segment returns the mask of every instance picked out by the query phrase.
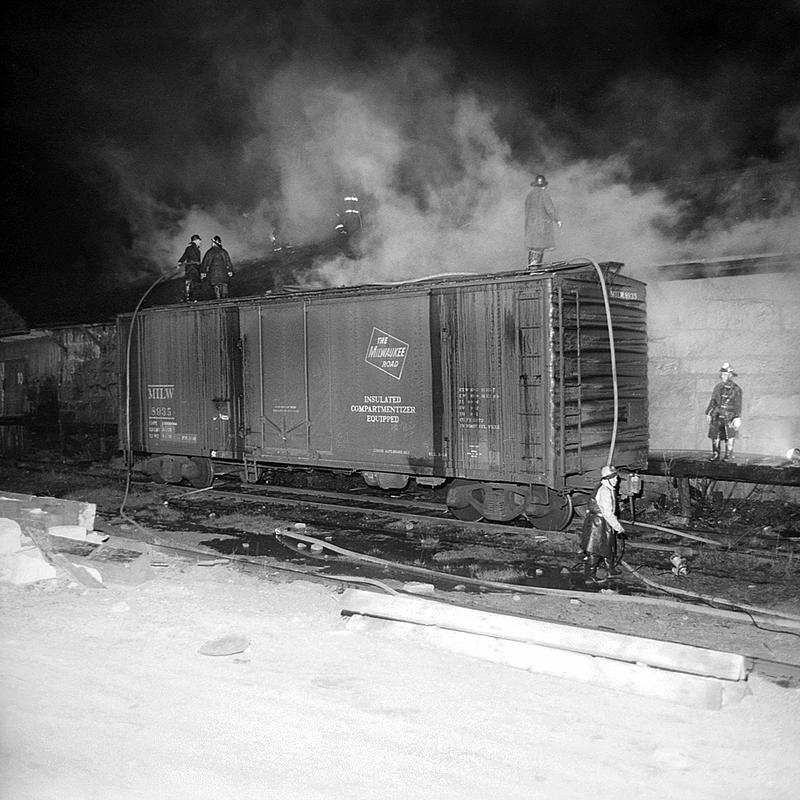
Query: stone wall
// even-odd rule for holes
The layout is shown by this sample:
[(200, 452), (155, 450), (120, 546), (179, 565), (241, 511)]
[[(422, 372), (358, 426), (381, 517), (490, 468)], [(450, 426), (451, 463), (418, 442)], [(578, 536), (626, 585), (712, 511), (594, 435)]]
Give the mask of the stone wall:
[(649, 385), (651, 449), (708, 449), (709, 443), (704, 413), (722, 363), (729, 360), (738, 374), (736, 381), (743, 389), (742, 425), (737, 446), (738, 452), (782, 456), (791, 447), (800, 447), (800, 329), (798, 311), (800, 300), (800, 257), (792, 269), (776, 273), (758, 273), (759, 259), (752, 259), (749, 273), (669, 279), (669, 269), (661, 268), (662, 277), (648, 280)]

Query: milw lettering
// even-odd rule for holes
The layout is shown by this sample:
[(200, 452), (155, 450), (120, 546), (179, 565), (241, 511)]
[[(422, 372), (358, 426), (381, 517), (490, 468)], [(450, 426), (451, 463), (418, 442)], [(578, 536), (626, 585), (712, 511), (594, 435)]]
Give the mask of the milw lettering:
[(172, 399), (174, 392), (174, 386), (167, 386), (163, 387), (148, 387), (148, 399), (152, 400), (155, 399)]

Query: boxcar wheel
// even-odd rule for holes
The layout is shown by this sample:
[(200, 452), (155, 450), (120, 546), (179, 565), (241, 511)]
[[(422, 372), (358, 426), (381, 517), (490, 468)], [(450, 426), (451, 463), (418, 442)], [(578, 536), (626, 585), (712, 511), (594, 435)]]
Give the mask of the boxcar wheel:
[(198, 488), (206, 488), (212, 485), (214, 476), (212, 463), (210, 458), (190, 457), (190, 467), (187, 471), (186, 478), (193, 487)]
[[(458, 519), (465, 522), (476, 522), (483, 519), (483, 513), (468, 501), (465, 505), (455, 505), (450, 502), (450, 498), (448, 498), (448, 510)], [(461, 487), (470, 487), (474, 482), (456, 478), (452, 481), (451, 485), (452, 489), (457, 489)], [(454, 496), (460, 498), (455, 502), (464, 502), (465, 498), (454, 493)]]
[(569, 523), (573, 515), (573, 506), (571, 498), (568, 494), (561, 495), (551, 491), (549, 504), (543, 507), (542, 513), (536, 516), (526, 513), (524, 517), (535, 527), (544, 530), (563, 530)]

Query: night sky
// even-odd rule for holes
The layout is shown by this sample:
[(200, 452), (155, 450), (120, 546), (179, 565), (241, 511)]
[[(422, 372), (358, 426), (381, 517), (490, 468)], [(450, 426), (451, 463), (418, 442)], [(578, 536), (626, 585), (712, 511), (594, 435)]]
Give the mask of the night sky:
[(330, 235), (338, 196), (355, 191), (362, 197), (366, 253), (359, 266), (321, 259), (317, 274), (329, 283), (396, 279), (446, 271), (506, 269), (523, 265), (522, 204), (532, 176), (544, 172), (564, 223), (555, 257), (586, 255), (644, 265), (691, 257), (800, 251), (797, 185), (800, 160), (800, 1), (706, 0), (588, 2), (584, 0), (487, 1), (341, 0), (337, 2), (94, 2), (15, 3), (4, 12), (6, 70), (4, 230), (7, 275), (2, 296), (32, 322), (67, 320), (113, 307), (113, 299), (173, 268), (191, 234), (221, 235), (236, 264), (268, 252), (273, 225), (294, 244), (316, 242)]

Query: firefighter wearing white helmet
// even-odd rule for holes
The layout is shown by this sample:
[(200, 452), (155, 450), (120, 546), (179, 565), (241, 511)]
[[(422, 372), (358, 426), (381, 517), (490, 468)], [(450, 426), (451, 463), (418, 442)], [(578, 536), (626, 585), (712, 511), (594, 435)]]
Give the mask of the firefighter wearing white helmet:
[[(713, 461), (720, 460), (726, 461), (733, 458), (734, 445), (736, 436), (741, 424), (742, 398), (742, 390), (733, 380), (736, 374), (730, 363), (726, 361), (720, 367), (720, 381), (714, 388), (705, 412), (707, 421), (709, 425), (708, 435), (712, 443), (712, 454), (709, 459)], [(725, 446), (725, 453), (721, 456), (721, 444), (724, 440)]]
[(616, 515), (616, 499), (615, 490), (619, 480), (619, 474), (613, 466), (607, 465), (601, 468), (601, 481), (589, 501), (587, 514), (583, 521), (580, 544), (583, 555), (585, 577), (587, 581), (597, 581), (597, 569), (604, 561), (609, 576), (617, 575), (617, 536), (624, 534), (624, 529)]

